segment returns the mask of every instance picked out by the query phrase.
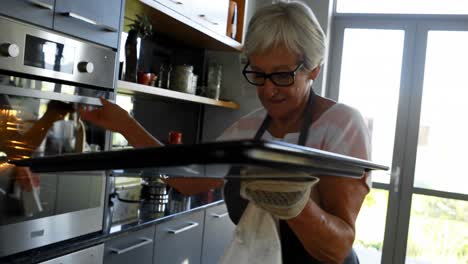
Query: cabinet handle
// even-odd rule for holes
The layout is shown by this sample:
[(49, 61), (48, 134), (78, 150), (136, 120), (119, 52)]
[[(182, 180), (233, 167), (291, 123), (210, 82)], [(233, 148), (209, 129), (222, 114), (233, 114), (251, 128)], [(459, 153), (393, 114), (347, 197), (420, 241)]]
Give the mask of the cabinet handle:
[(228, 214), (228, 212), (221, 214), (212, 213), (211, 215), (216, 218), (222, 218), (227, 216)]
[(71, 12), (66, 12), (62, 15), (76, 19), (89, 24), (98, 26), (103, 28), (108, 31), (113, 32), (118, 32), (118, 29), (102, 24), (97, 22), (93, 20), (75, 13)]
[(176, 230), (172, 229), (168, 229), (168, 232), (172, 234), (178, 234), (191, 229), (197, 227), (199, 224), (196, 222), (189, 222), (189, 225), (180, 229)]
[(28, 2), (31, 4), (36, 6), (39, 7), (50, 10), (53, 10), (54, 9), (53, 5), (47, 4), (37, 0), (29, 0)]
[(183, 5), (183, 2), (182, 2), (175, 0), (169, 0), (173, 3), (179, 5)]
[(202, 14), (200, 14), (199, 17), (204, 20), (212, 24), (213, 25), (220, 25), (216, 22), (212, 21), (209, 19), (208, 19), (206, 15)]
[(140, 238), (142, 241), (136, 244), (129, 247), (123, 249), (109, 248), (110, 249), (112, 253), (118, 254), (122, 254), (140, 247), (144, 246), (153, 242), (153, 240), (148, 238)]

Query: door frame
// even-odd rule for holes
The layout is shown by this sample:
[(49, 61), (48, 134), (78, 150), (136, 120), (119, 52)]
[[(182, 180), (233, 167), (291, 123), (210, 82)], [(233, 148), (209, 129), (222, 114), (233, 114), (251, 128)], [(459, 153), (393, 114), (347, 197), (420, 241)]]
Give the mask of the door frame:
[(327, 84), (325, 96), (338, 101), (339, 95), (341, 64), (345, 28), (353, 28), (395, 30), (405, 30), (404, 40), (397, 119), (396, 124), (395, 135), (392, 164), (386, 164), (391, 166), (390, 183), (373, 183), (374, 188), (388, 190), (388, 203), (381, 263), (385, 264), (400, 263), (405, 263), (407, 242), (410, 220), (412, 194), (421, 194), (468, 201), (468, 195), (413, 187), (419, 131), (419, 126), (422, 98), (427, 38), (428, 30), (459, 30), (468, 31), (468, 15), (415, 15), (371, 14), (337, 14), (335, 9), (333, 20), (328, 65)]

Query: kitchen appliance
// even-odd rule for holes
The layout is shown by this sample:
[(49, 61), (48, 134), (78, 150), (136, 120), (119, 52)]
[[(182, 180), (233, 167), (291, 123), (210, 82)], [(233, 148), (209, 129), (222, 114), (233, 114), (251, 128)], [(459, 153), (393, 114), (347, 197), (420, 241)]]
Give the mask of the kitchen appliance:
[(106, 187), (106, 170), (41, 173), (32, 173), (28, 170), (19, 170), (7, 163), (5, 159), (12, 160), (97, 151), (108, 149), (110, 134), (104, 130), (80, 120), (75, 110), (83, 106), (93, 108), (101, 105), (99, 97), (111, 99), (113, 95), (116, 51), (112, 49), (79, 40), (51, 31), (6, 18), (0, 16), (0, 155), (4, 160), (0, 163), (0, 258), (9, 255), (102, 230)]
[[(31, 212), (27, 210), (28, 198), (27, 187), (21, 186), (22, 178), (17, 176), (14, 168), (10, 167), (0, 175), (0, 239), (0, 257), (82, 235), (102, 230), (106, 176), (104, 171), (94, 171), (63, 173), (41, 173), (33, 174), (38, 183), (27, 183), (37, 188), (37, 199), (33, 202), (40, 203), (42, 210)], [(37, 147), (30, 147), (28, 134), (35, 126), (44, 124), (47, 120), (45, 112), (51, 101), (47, 97), (61, 97), (59, 93), (52, 92), (44, 94), (38, 93), (36, 98), (21, 94), (22, 90), (35, 90), (30, 87), (47, 86), (65, 88), (60, 84), (21, 78), (10, 76), (0, 75), (0, 79), (15, 80), (11, 83), (6, 85), (0, 85), (0, 93), (8, 98), (10, 110), (5, 110), (7, 106), (0, 106), (4, 112), (9, 112), (15, 122), (2, 122), (6, 127), (0, 128), (3, 131), (12, 131), (7, 133), (0, 133), (0, 151), (8, 155), (10, 159), (18, 159), (30, 157), (38, 157), (95, 150), (105, 149), (107, 137), (105, 131), (90, 124), (77, 126), (80, 122), (74, 121), (71, 113), (63, 120), (58, 120), (45, 127), (49, 131), (44, 134)], [(30, 88), (13, 86), (15, 82), (29, 84)], [(95, 107), (88, 99), (88, 104), (77, 104), (77, 107), (84, 105), (91, 107)], [(2, 92), (3, 88), (7, 88), (8, 95)], [(14, 95), (14, 91), (20, 91), (19, 95)], [(0, 121), (6, 117), (0, 114)], [(79, 101), (75, 96), (69, 95)]]
[(31, 75), (48, 80), (57, 80), (63, 83), (74, 85), (84, 86), (113, 88), (116, 65), (115, 63), (116, 53), (113, 49), (103, 47), (90, 43), (78, 40), (46, 30), (0, 16), (0, 69), (5, 71)]
[(117, 181), (116, 177), (111, 177), (110, 180), (111, 185), (110, 192), (110, 203), (107, 216), (108, 218), (109, 226), (118, 223), (125, 223), (133, 220), (138, 218), (141, 199), (141, 191), (142, 187), (141, 183), (141, 179), (139, 175), (135, 175), (131, 177), (127, 175), (129, 177), (118, 177), (119, 181)]
[(163, 182), (162, 178), (157, 175), (151, 174), (147, 175), (143, 174), (142, 179), (141, 199), (141, 203), (140, 208), (142, 209), (139, 214), (148, 214), (146, 215), (142, 215), (142, 217), (154, 217), (163, 214), (168, 204), (169, 200), (168, 186)]
[[(365, 172), (376, 170), (388, 170), (387, 166), (380, 165), (369, 161), (317, 149), (297, 145), (280, 141), (260, 140), (234, 140), (236, 141), (212, 142), (198, 144), (170, 145), (159, 147), (90, 153), (36, 158), (14, 161), (10, 162), (19, 166), (27, 166), (36, 172), (73, 171), (81, 170), (83, 171), (105, 169), (129, 169), (142, 168), (146, 171), (157, 168), (158, 173), (171, 177), (210, 178), (222, 178), (241, 179), (245, 177), (252, 179), (251, 175), (245, 176), (243, 172), (245, 168), (254, 167), (261, 167), (288, 171), (300, 171), (311, 175), (348, 177), (358, 179), (362, 178)], [(293, 174), (294, 176), (281, 177), (277, 175), (270, 177), (266, 175), (253, 177), (257, 179), (285, 179), (289, 180), (309, 178), (308, 176)], [(75, 161), (80, 161), (79, 165)]]
[(115, 186), (112, 193), (110, 194), (111, 202), (110, 210), (112, 215), (112, 224), (121, 224), (139, 217), (146, 219), (154, 218), (163, 215), (169, 202), (169, 192), (170, 188), (165, 184), (160, 176), (152, 170), (148, 171), (138, 171), (114, 171), (114, 175), (119, 177), (112, 177), (111, 180)]

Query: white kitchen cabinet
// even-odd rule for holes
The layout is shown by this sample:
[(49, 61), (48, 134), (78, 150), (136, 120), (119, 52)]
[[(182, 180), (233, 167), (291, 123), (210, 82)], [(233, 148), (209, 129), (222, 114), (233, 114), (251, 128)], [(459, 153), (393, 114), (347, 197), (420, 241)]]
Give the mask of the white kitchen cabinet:
[(245, 8), (247, 4), (248, 0), (235, 0), (237, 4), (237, 34), (236, 39), (227, 36), (227, 30), (229, 7), (229, 0), (218, 0), (214, 1), (206, 0), (126, 0), (126, 17), (133, 19), (138, 14), (147, 14), (155, 23), (155, 30), (159, 33), (173, 37), (195, 47), (217, 50), (234, 51), (242, 51), (242, 39), (243, 33)]
[(54, 11), (55, 0), (21, 0), (23, 1), (15, 0), (2, 0), (0, 10), (0, 14), (8, 16), (48, 28), (52, 28)]
[(152, 0), (159, 3), (175, 11), (180, 14), (189, 18), (191, 17), (192, 13), (193, 4), (194, 0)]
[(175, 264), (186, 263), (195, 264), (200, 263), (201, 257), (203, 231), (204, 217), (204, 211), (202, 210), (181, 216), (167, 222), (156, 225), (155, 243), (153, 263), (156, 264)]
[(213, 264), (218, 263), (225, 250), (229, 245), (233, 237), (235, 226), (229, 217), (226, 206), (223, 202), (223, 204), (208, 208), (205, 211), (205, 218), (203, 242), (202, 257), (202, 264)]
[(193, 0), (192, 7), (192, 20), (206, 27), (220, 35), (225, 36), (227, 29), (227, 23), (229, 7), (229, 0), (218, 0), (214, 1), (210, 0)]
[(125, 264), (130, 263), (147, 264), (151, 264), (153, 259), (153, 251), (155, 227), (153, 226), (131, 233), (125, 236), (119, 236), (105, 243), (104, 260), (104, 264)]

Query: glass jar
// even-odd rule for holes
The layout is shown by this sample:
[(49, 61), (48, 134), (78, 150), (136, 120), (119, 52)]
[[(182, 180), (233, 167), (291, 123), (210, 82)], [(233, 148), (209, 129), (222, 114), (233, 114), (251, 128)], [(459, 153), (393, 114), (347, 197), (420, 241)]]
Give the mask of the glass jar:
[(172, 68), (170, 64), (166, 66), (167, 65), (162, 64), (160, 67), (158, 75), (158, 80), (156, 86), (160, 88), (165, 88), (169, 89), (170, 84), (170, 80), (171, 72)]
[(186, 93), (195, 94), (195, 91), (192, 89), (193, 85), (193, 80), (192, 82), (193, 74), (193, 66), (191, 65), (178, 65), (173, 68), (173, 70), (171, 75), (170, 88), (172, 90), (173, 90)]
[(218, 64), (213, 64), (209, 65), (207, 82), (206, 95), (208, 97), (213, 99), (218, 100), (220, 95), (220, 90), (222, 75), (222, 65)]

